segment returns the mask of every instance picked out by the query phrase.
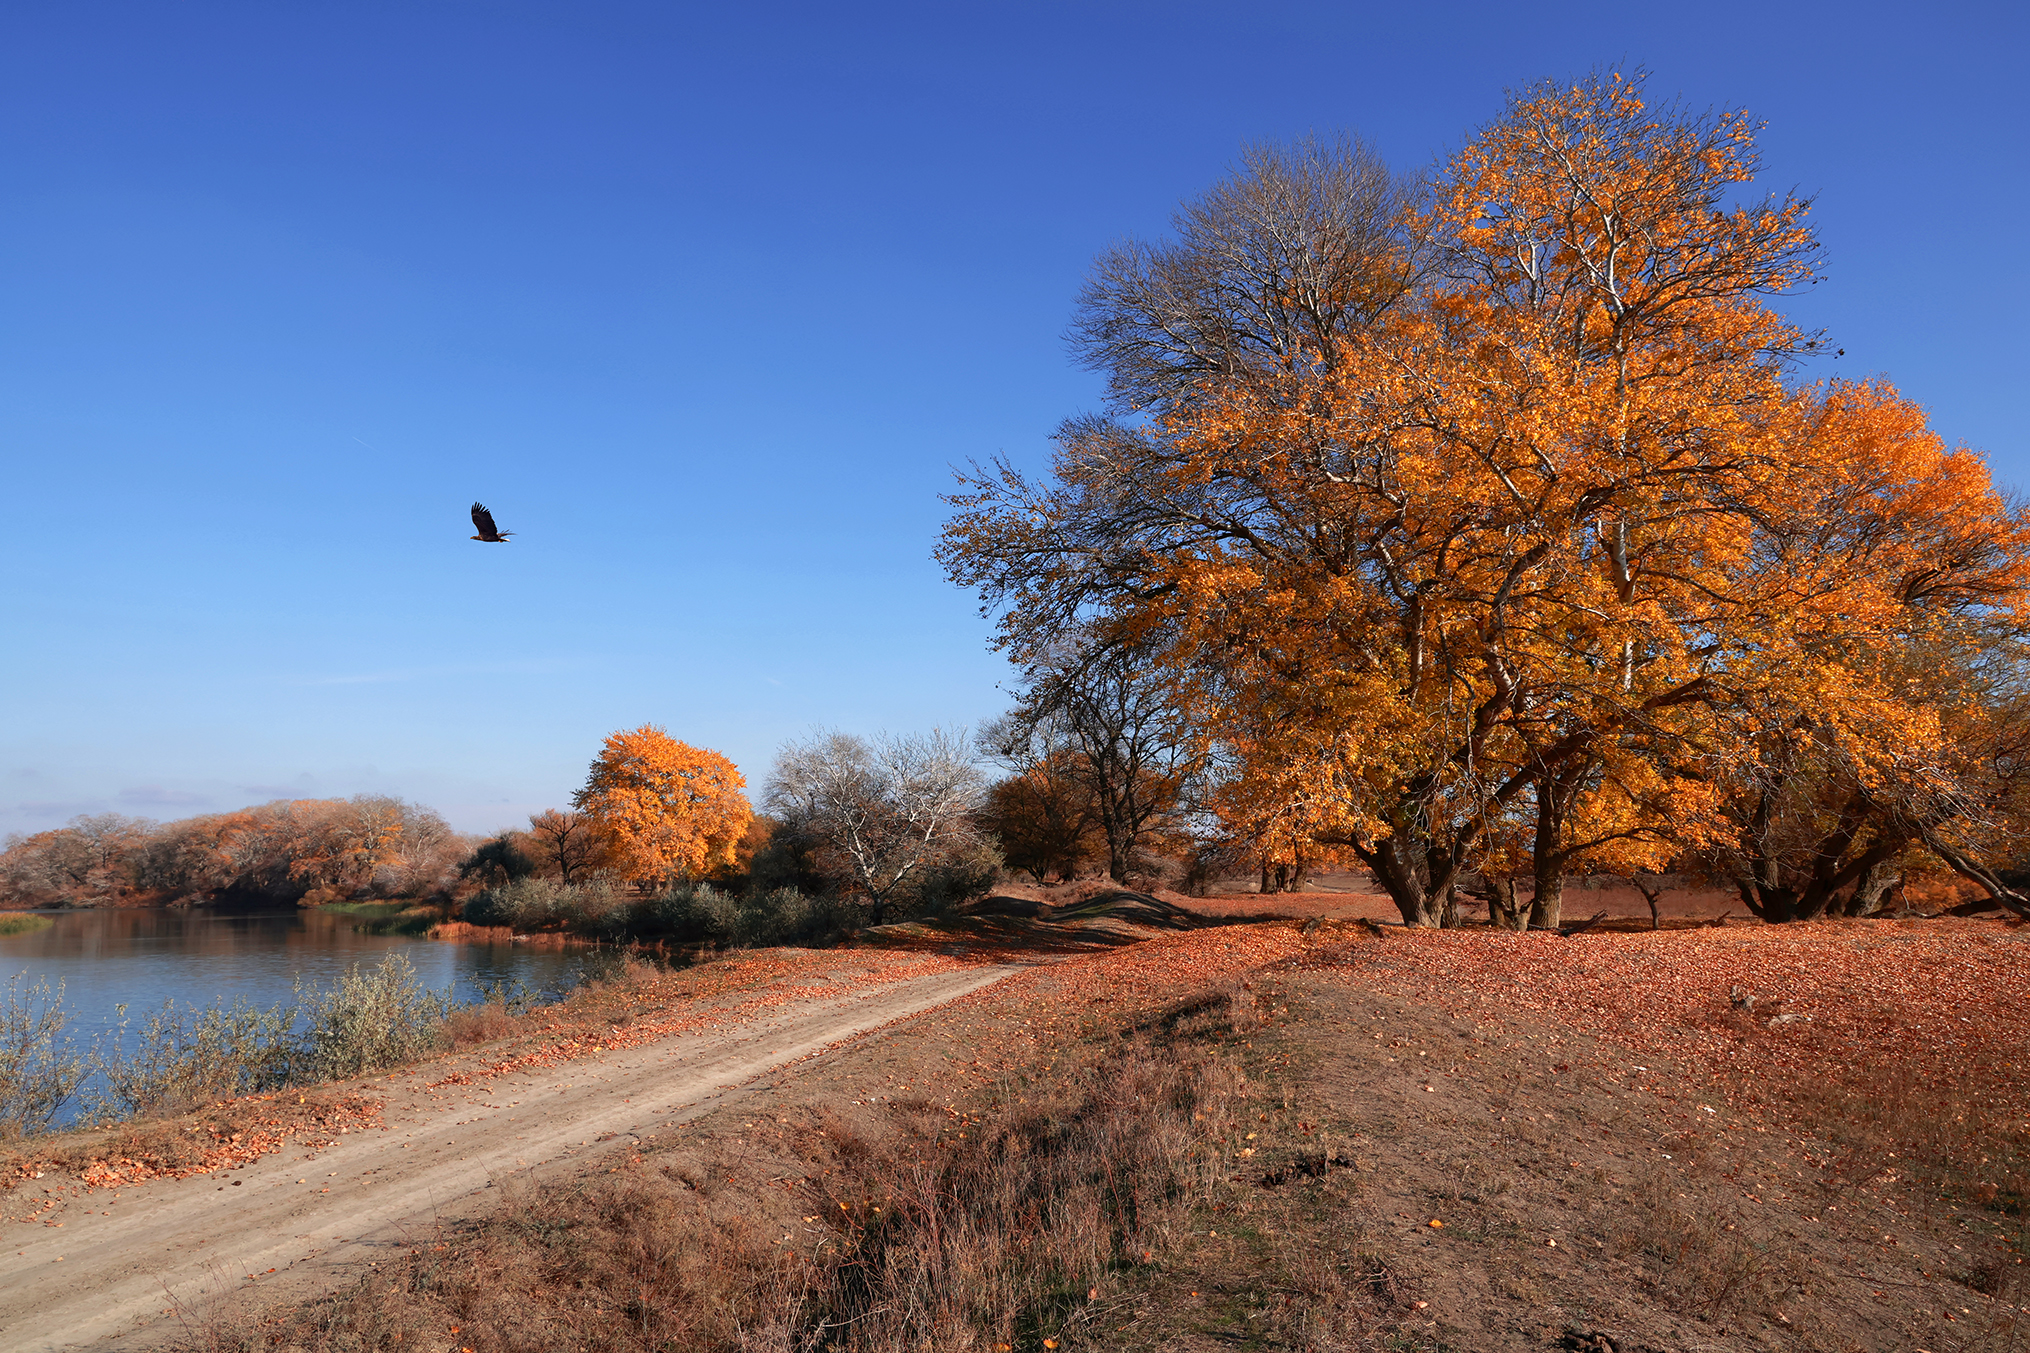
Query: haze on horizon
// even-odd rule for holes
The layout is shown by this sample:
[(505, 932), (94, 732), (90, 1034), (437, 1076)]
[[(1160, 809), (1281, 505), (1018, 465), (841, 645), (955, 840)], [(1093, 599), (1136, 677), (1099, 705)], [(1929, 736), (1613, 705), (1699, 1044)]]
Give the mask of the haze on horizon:
[[(0, 21), (0, 149), (11, 209), (0, 216), (0, 446), (6, 447), (0, 832), (44, 830), (84, 811), (171, 818), (276, 798), (393, 792), (483, 831), (566, 801), (607, 731), (648, 721), (733, 758), (757, 787), (779, 742), (820, 723), (865, 732), (980, 722), (1005, 707), (987, 624), (930, 560), (951, 463), (1001, 454), (1039, 464), (1059, 419), (1099, 405), (1098, 379), (1074, 367), (1060, 339), (1086, 265), (1110, 240), (1161, 235), (1173, 205), (1211, 184), (1245, 142), (1348, 129), (1406, 169), (1425, 165), (1499, 110), (1503, 88), (1614, 63), (1651, 69), (1650, 91), (1760, 116), (1767, 187), (1815, 192), (1827, 281), (1785, 307), (1847, 353), (1815, 374), (1885, 374), (2017, 490), (2027, 485), (2023, 258), (1994, 237), (2024, 217), (2025, 19), (2016, 9), (1865, 7), (1793, 15), (1735, 3), (1701, 10), (1702, 28), (1588, 4), (1514, 30), (1512, 10), (1478, 3), (1396, 10), (1291, 4), (1266, 17), (1207, 6), (740, 12), (643, 6), (354, 6), (341, 13), (213, 3), (180, 6), (17, 4)], [(517, 535), (505, 549), (469, 541), (475, 498)]]

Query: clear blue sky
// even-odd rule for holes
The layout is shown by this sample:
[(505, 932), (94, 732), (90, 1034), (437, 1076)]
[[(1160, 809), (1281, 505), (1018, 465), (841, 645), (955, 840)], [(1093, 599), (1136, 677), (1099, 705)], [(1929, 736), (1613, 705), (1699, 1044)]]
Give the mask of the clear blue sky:
[[(1097, 404), (1097, 380), (1071, 367), (1060, 338), (1087, 262), (1116, 236), (1161, 233), (1173, 203), (1209, 185), (1246, 141), (1350, 128), (1405, 168), (1421, 168), (1499, 110), (1504, 88), (1607, 64), (1650, 67), (1652, 93), (1746, 107), (1763, 119), (1770, 186), (1816, 192), (1829, 280), (1790, 308), (1846, 348), (1842, 374), (1887, 373), (2012, 486), (2030, 485), (2025, 433), (2027, 26), (2021, 6), (1340, 4), (698, 5), (12, 1), (0, 22), (0, 832), (38, 830), (88, 810), (172, 817), (282, 796), (398, 792), (480, 831), (566, 800), (606, 731), (647, 721), (734, 757), (757, 789), (779, 741), (819, 723), (870, 733), (979, 721), (1005, 706), (986, 624), (930, 562), (951, 463), (1002, 453), (1037, 462), (1058, 419)], [(520, 535), (506, 547), (468, 541), (474, 497)]]

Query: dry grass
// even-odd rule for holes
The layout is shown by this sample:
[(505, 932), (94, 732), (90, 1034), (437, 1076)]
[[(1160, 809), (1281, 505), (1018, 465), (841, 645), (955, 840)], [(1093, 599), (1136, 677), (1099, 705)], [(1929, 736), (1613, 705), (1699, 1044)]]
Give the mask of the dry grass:
[[(1380, 989), (1378, 959), (1358, 971), (1273, 972), (1141, 1015), (1125, 1015), (1118, 972), (1103, 994), (1068, 964), (1029, 1003), (968, 1007), (815, 1072), (808, 1097), (736, 1111), (599, 1163), (604, 1171), (510, 1197), (493, 1217), (427, 1241), (343, 1294), (266, 1316), (244, 1310), (186, 1340), (188, 1349), (534, 1349), (877, 1350), (1208, 1350), (1219, 1348), (1496, 1350), (1702, 1348), (1840, 1353), (1892, 1346), (1989, 1353), (2030, 1351), (2023, 1200), (2030, 1128), (2008, 1112), (2009, 1042), (1971, 1039), (1962, 1075), (1860, 1072), (1847, 1040), (1785, 1041), (1822, 1067), (1801, 1097), (1758, 1099), (1776, 1118), (1737, 1111), (1743, 1083), (1776, 1084), (1762, 1061), (1727, 1077), (1592, 1038), (1575, 1024)], [(599, 1027), (626, 1018), (631, 997), (619, 985), (586, 992), (572, 1017)], [(964, 1070), (1017, 1046), (987, 1089), (961, 1097)], [(1393, 963), (1418, 957), (1407, 945), (1375, 945)], [(953, 1098), (910, 1098), (907, 1086), (936, 1086)]]
[(1623, 1207), (1620, 1245), (1635, 1258), (1646, 1289), (1668, 1308), (1704, 1319), (1776, 1310), (1802, 1277), (1800, 1258), (1773, 1229), (1755, 1227), (1744, 1211), (1727, 1206), (1724, 1192), (1708, 1172), (1650, 1169), (1635, 1183)]
[(1990, 1088), (2001, 1069), (1970, 1058), (1956, 1078), (1943, 1085), (1922, 1083), (1908, 1068), (1891, 1068), (1864, 1083), (1832, 1077), (1800, 1095), (1801, 1103), (1819, 1122), (1831, 1151), (1820, 1172), (1820, 1190), (1828, 1201), (1869, 1203), (1887, 1201), (1950, 1249), (1941, 1276), (1983, 1298), (1978, 1317), (1960, 1323), (1958, 1346), (1983, 1353), (2030, 1349), (2030, 1156), (2030, 1125), (2000, 1105)]
[(1198, 1052), (1194, 1033), (1231, 1020), (1233, 998), (1222, 995), (1187, 1004), (1057, 1079), (1011, 1086), (998, 1102), (969, 1115), (922, 1102), (898, 1107), (889, 1136), (873, 1140), (834, 1118), (820, 1127), (810, 1159), (819, 1169), (818, 1212), (834, 1227), (807, 1295), (809, 1332), (832, 1331), (826, 1342), (842, 1349), (975, 1348), (1028, 1345), (1075, 1330), (1115, 1278), (1171, 1251), (1189, 1213), (1230, 1177), (1234, 1115), (1248, 1088), (1235, 1064)]
[(1230, 993), (1187, 1003), (1153, 1024), (1084, 1050), (1046, 1075), (1019, 1079), (970, 1113), (918, 1101), (896, 1102), (871, 1126), (822, 1112), (763, 1127), (774, 1169), (794, 1168), (788, 1186), (725, 1178), (676, 1151), (638, 1153), (603, 1177), (526, 1198), (510, 1195), (493, 1217), (420, 1247), (344, 1292), (287, 1312), (262, 1314), (224, 1302), (186, 1316), (182, 1349), (287, 1348), (340, 1351), (450, 1346), (482, 1353), (578, 1347), (620, 1350), (996, 1349), (1076, 1334), (1128, 1275), (1173, 1250), (1191, 1212), (1231, 1180), (1237, 1109), (1249, 1090), (1234, 1062), (1198, 1050), (1200, 1032), (1233, 1027), (1235, 1000)]
[(464, 1007), (453, 1012), (445, 1022), (444, 1034), (452, 1049), (462, 1049), (499, 1040), (514, 1035), (523, 1029), (523, 1019), (513, 1014), (500, 1002), (488, 1002), (483, 1004)]

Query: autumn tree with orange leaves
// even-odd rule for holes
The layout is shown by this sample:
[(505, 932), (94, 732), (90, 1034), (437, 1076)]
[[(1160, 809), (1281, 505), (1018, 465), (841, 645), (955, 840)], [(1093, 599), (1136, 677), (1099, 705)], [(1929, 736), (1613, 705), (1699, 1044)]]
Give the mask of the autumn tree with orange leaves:
[(443, 893), (449, 886), (464, 846), (436, 812), (386, 796), (360, 795), (348, 800), (287, 800), (161, 824), (111, 815), (77, 818), (65, 827), (26, 838), (10, 838), (0, 856), (0, 902), (33, 905), (86, 905), (132, 899), (162, 902), (190, 897), (230, 903), (313, 904), (356, 896), (417, 897)]
[(742, 840), (753, 811), (743, 793), (745, 779), (724, 755), (677, 741), (656, 725), (646, 724), (609, 735), (591, 767), (586, 785), (573, 795), (573, 804), (590, 818), (610, 847), (614, 868), (641, 888), (651, 887), (674, 879), (695, 878), (733, 865), (736, 845)]
[[(1217, 769), (1201, 800), (1227, 825), (1279, 849), (1324, 842), (1352, 849), (1414, 926), (1446, 922), (1462, 878), (1502, 857), (1534, 881), (1531, 924), (1558, 925), (1560, 879), (1575, 867), (1652, 868), (1702, 850), (1767, 920), (1808, 919), (1894, 850), (1922, 842), (1970, 877), (1995, 879), (1965, 829), (2004, 810), (1992, 763), (1958, 740), (2013, 682), (2030, 585), (2030, 519), (2001, 499), (1976, 455), (1947, 448), (1886, 382), (1794, 384), (1791, 365), (1817, 345), (1769, 303), (1816, 277), (1806, 201), (1746, 195), (1758, 167), (1748, 117), (1653, 107), (1637, 82), (1610, 75), (1518, 94), (1420, 197), (1351, 143), (1256, 152), (1234, 177), (1180, 214), (1178, 245), (1109, 253), (1081, 301), (1080, 350), (1109, 376), (1113, 412), (1064, 424), (1051, 477), (1038, 482), (1003, 464), (967, 477), (940, 553), (951, 575), (1003, 612), (1003, 644), (1026, 663), (1074, 625), (1149, 654)], [(1963, 669), (1976, 694), (1912, 680), (1897, 656), (1959, 643), (1978, 630), (2006, 660)], [(1753, 835), (1779, 804), (1835, 863), (1805, 879), (1758, 855)]]

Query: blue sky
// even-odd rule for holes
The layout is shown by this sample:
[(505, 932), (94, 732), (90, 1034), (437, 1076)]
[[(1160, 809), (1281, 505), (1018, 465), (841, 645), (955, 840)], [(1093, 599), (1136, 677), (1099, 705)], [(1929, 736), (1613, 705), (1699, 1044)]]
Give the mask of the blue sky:
[[(1061, 339), (1084, 267), (1113, 238), (1161, 233), (1173, 204), (1211, 184), (1246, 141), (1350, 129), (1404, 168), (1422, 168), (1500, 110), (1503, 89), (1608, 64), (1649, 67), (1651, 92), (1761, 116), (1769, 186), (1816, 193), (1828, 280), (1788, 308), (1846, 348), (1840, 374), (1886, 373), (2013, 488), (2030, 488), (2025, 406), (2027, 26), (2020, 7), (1818, 5), (866, 5), (106, 3), (14, 1), (0, 19), (0, 832), (41, 830), (86, 810), (172, 817), (286, 796), (397, 792), (482, 831), (567, 800), (606, 731), (647, 721), (734, 757), (757, 789), (780, 740), (822, 723), (868, 733), (977, 722), (1005, 707), (987, 625), (930, 562), (951, 463), (1003, 453), (1037, 463), (1058, 420), (1098, 404), (1098, 380), (1069, 364)], [(467, 541), (474, 497), (519, 536), (506, 548)]]

